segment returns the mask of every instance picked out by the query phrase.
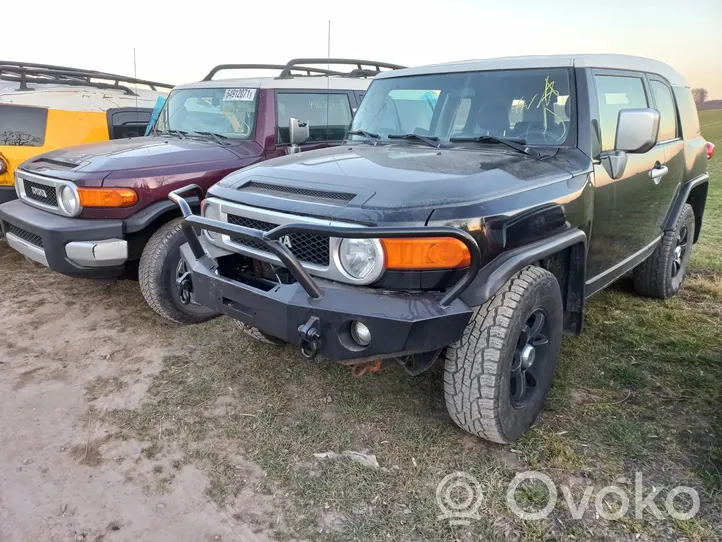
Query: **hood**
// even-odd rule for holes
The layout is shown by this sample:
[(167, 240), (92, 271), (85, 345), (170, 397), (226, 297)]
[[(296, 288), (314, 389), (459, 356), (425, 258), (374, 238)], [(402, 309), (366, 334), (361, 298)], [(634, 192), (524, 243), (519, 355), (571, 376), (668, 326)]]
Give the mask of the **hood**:
[(143, 176), (163, 174), (162, 169), (172, 167), (175, 171), (184, 164), (193, 165), (194, 170), (204, 163), (224, 162), (257, 156), (262, 150), (254, 141), (246, 141), (224, 146), (212, 141), (188, 138), (183, 140), (172, 137), (151, 136), (136, 138), (115, 140), (69, 147), (45, 153), (25, 162), (21, 167), (26, 170), (71, 180), (81, 180), (91, 178), (101, 180), (113, 172), (143, 169)]
[[(546, 160), (539, 160), (513, 151), (507, 152), (497, 147), (437, 149), (404, 144), (374, 145), (360, 144), (295, 154), (261, 163), (229, 175), (219, 183), (220, 187), (238, 190), (249, 184), (270, 184), (354, 194), (347, 205), (363, 207), (367, 209), (434, 208), (441, 206), (497, 198), (548, 184), (570, 179), (572, 174)], [(222, 190), (227, 198), (230, 191)]]

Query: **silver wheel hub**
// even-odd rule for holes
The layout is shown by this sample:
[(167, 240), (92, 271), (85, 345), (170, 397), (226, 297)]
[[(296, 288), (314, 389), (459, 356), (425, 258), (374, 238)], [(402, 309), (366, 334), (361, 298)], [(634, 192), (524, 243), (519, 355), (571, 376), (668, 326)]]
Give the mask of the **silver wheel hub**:
[(535, 358), (536, 353), (535, 349), (532, 345), (528, 344), (524, 346), (521, 352), (521, 363), (523, 368), (527, 369), (533, 365)]
[(679, 262), (681, 261), (682, 253), (682, 248), (681, 246), (677, 246), (675, 250), (674, 255), (676, 261)]

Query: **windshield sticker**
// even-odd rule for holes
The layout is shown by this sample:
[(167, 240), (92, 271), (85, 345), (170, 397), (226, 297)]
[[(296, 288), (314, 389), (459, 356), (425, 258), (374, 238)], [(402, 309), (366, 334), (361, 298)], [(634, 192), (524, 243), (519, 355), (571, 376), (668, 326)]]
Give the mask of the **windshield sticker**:
[(223, 101), (253, 101), (256, 93), (256, 89), (240, 88), (230, 88), (225, 90)]

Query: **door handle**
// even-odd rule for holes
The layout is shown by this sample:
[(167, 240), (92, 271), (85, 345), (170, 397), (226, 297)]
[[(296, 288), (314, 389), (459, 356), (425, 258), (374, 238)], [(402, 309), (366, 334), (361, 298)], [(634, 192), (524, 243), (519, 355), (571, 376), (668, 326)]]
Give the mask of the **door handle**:
[(668, 172), (668, 166), (664, 165), (658, 163), (650, 172), (650, 177), (654, 180), (655, 184), (659, 184), (663, 176), (665, 176)]

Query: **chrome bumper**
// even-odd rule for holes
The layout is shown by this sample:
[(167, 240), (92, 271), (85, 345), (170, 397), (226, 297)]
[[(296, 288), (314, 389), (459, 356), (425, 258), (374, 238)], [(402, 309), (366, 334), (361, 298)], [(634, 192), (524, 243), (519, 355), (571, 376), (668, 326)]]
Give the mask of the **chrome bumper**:
[[(128, 249), (126, 240), (116, 239), (94, 241), (75, 241), (65, 244), (65, 254), (70, 261), (78, 265), (86, 267), (98, 267), (119, 265), (124, 263), (128, 257)], [(26, 241), (9, 232), (6, 236), (8, 245), (30, 259), (49, 267), (48, 260), (44, 249)]]

